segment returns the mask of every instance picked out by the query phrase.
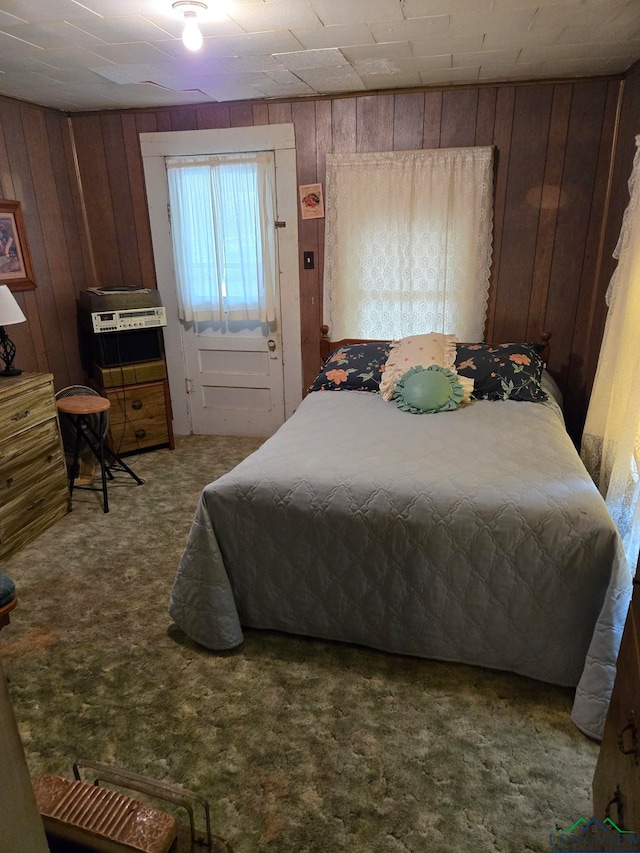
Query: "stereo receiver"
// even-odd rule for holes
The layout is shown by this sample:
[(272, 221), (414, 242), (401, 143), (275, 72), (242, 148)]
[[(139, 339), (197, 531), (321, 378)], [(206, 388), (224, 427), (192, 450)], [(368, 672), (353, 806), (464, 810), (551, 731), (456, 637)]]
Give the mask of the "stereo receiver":
[(124, 331), (138, 330), (159, 327), (167, 325), (165, 307), (160, 307), (137, 308), (107, 311), (91, 312), (93, 332), (97, 334)]

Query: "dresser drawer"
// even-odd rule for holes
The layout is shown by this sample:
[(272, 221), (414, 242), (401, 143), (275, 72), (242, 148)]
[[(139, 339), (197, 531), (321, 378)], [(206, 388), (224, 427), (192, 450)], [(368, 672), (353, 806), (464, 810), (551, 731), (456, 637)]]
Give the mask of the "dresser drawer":
[(37, 387), (31, 388), (23, 393), (5, 397), (0, 408), (0, 456), (4, 456), (5, 445), (9, 440), (43, 422), (57, 416), (56, 406), (51, 383), (46, 383)]
[(601, 821), (608, 815), (621, 829), (635, 831), (640, 825), (640, 592), (637, 588), (626, 621), (616, 668), (617, 672), (593, 783), (594, 813)]
[(0, 507), (14, 500), (23, 492), (46, 478), (49, 472), (57, 471), (61, 478), (66, 478), (66, 469), (58, 431), (58, 425), (56, 419), (51, 419), (24, 433), (21, 433), (9, 442), (3, 449), (0, 459)]
[(20, 533), (21, 529), (41, 522), (50, 512), (61, 505), (68, 508), (68, 490), (66, 478), (62, 482), (60, 470), (55, 470), (42, 477), (36, 486), (25, 490), (14, 499), (0, 508), (0, 546), (8, 545)]
[(52, 374), (24, 373), (14, 377), (0, 377), (0, 560), (33, 540), (42, 532), (69, 511), (69, 488), (64, 452), (60, 435)]
[(165, 382), (105, 390), (105, 394), (112, 404), (109, 413), (110, 438), (113, 447), (118, 454), (170, 443), (166, 402)]
[[(35, 539), (45, 530), (53, 524), (63, 518), (69, 511), (69, 500), (66, 494), (58, 492), (52, 494), (28, 514), (24, 515), (19, 529), (0, 543), (0, 561)], [(2, 526), (0, 521), (0, 531)]]

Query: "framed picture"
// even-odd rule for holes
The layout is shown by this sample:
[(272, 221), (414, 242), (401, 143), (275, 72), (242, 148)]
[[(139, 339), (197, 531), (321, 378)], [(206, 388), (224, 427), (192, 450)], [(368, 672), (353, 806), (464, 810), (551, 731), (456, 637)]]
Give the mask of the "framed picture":
[(20, 202), (15, 200), (6, 200), (0, 199), (0, 285), (8, 285), (11, 290), (16, 291), (32, 289), (36, 287), (33, 273)]
[(324, 217), (324, 210), (322, 186), (319, 182), (318, 184), (304, 185), (299, 186), (299, 193), (302, 219), (315, 219)]

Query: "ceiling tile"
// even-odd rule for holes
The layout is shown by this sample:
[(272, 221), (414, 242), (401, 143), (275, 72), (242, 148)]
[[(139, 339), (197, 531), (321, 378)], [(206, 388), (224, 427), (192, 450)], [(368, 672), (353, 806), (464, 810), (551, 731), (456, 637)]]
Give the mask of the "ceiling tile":
[(369, 22), (369, 27), (374, 37), (377, 42), (406, 41), (415, 38), (448, 37), (450, 32), (448, 15), (417, 18), (403, 21), (385, 22)]
[(66, 22), (45, 22), (41, 24), (31, 23), (12, 26), (1, 28), (6, 34), (42, 48), (65, 48), (71, 46), (83, 46), (88, 47), (103, 44), (102, 40), (80, 30)]
[[(151, 41), (166, 38), (173, 34), (141, 16), (120, 17), (100, 18), (78, 22), (73, 25), (80, 32), (86, 33), (107, 43), (117, 43)], [(180, 37), (182, 32), (178, 32), (175, 37)]]
[(577, 61), (566, 60), (546, 62), (542, 66), (542, 74), (546, 77), (578, 77), (604, 74), (609, 73), (608, 65), (606, 60), (585, 58)]
[(398, 89), (420, 87), (422, 83), (419, 72), (410, 72), (408, 73), (384, 74), (372, 74), (370, 75), (360, 74), (362, 81), (366, 88), (372, 90), (383, 89)]
[(541, 45), (546, 46), (553, 44), (557, 41), (563, 31), (559, 28), (549, 29), (530, 30), (515, 32), (497, 30), (489, 32), (484, 35), (483, 48), (490, 50), (510, 49), (515, 45), (520, 47)]
[(474, 51), (478, 51), (483, 47), (484, 41), (482, 34), (474, 34), (467, 36), (425, 39), (411, 39), (410, 44), (412, 55), (417, 56), (426, 56), (434, 54), (455, 53), (465, 53)]
[(8, 27), (23, 23), (28, 23), (24, 19), (17, 17), (6, 12), (0, 9), (0, 28)]
[(176, 14), (171, 7), (173, 0), (76, 0), (77, 4), (84, 10), (84, 18), (92, 18), (91, 12), (95, 15), (106, 17), (112, 17), (138, 15), (145, 15), (150, 12), (165, 16), (172, 16)]
[(531, 79), (532, 69), (536, 68), (540, 70), (544, 67), (544, 63), (523, 63), (521, 67), (512, 64), (504, 65), (488, 63), (480, 66), (478, 77), (480, 80), (502, 82), (506, 79), (513, 80), (527, 80)]
[(206, 94), (218, 101), (251, 100), (258, 98), (262, 95), (259, 90), (252, 86), (248, 86), (241, 84), (237, 84), (230, 81), (223, 81), (216, 87), (206, 89)]
[(11, 37), (0, 31), (0, 69), (6, 67), (8, 63), (12, 63), (12, 68), (24, 63), (25, 68), (29, 68), (32, 63), (42, 59), (44, 50)]
[(42, 50), (40, 55), (41, 61), (45, 62), (55, 68), (78, 68), (89, 67), (94, 64), (99, 59), (96, 55), (81, 47), (74, 48), (73, 47), (65, 49), (52, 49)]
[(526, 31), (534, 17), (534, 10), (524, 9), (517, 9), (513, 10), (492, 12), (488, 13), (458, 14), (451, 16), (451, 36), (461, 36), (479, 33), (486, 33), (491, 31), (504, 32), (515, 32)]
[(209, 64), (213, 64), (222, 73), (239, 73), (262, 72), (279, 72), (288, 73), (276, 56), (270, 54), (266, 55), (262, 55), (238, 57), (222, 57)]
[(339, 51), (351, 62), (362, 61), (366, 59), (386, 59), (390, 60), (408, 58), (412, 57), (411, 47), (408, 41), (382, 43), (369, 46), (354, 46), (343, 48)]
[(45, 21), (53, 22), (82, 20), (91, 17), (95, 17), (95, 13), (83, 5), (76, 3), (71, 0), (2, 0), (3, 11), (28, 21), (41, 23)]
[(158, 62), (169, 58), (167, 54), (157, 47), (145, 42), (140, 42), (136, 43), (114, 44), (93, 47), (91, 51), (94, 56), (118, 64), (137, 63), (135, 62), (148, 63)]
[(237, 57), (238, 53), (234, 48), (222, 39), (218, 38), (205, 38), (201, 50), (196, 53), (189, 51), (183, 44), (181, 39), (175, 39), (158, 41), (153, 43), (155, 47), (171, 58), (181, 62), (192, 63), (207, 60), (217, 59), (223, 57)]
[(224, 36), (211, 40), (213, 46), (217, 41), (224, 50), (230, 50), (235, 55), (242, 55), (271, 54), (296, 51), (302, 49), (300, 43), (287, 31), (282, 30), (270, 32), (252, 33), (235, 36)]
[(330, 49), (300, 51), (285, 53), (279, 53), (275, 54), (276, 58), (287, 68), (293, 71), (297, 71), (301, 69), (308, 69), (332, 67), (340, 67), (348, 65), (347, 61), (340, 51), (334, 47)]
[(421, 74), (421, 78), (422, 84), (429, 86), (448, 85), (472, 83), (478, 80), (479, 68), (450, 68), (430, 71), (430, 72)]
[(273, 80), (268, 79), (265, 74), (265, 78), (261, 82), (254, 84), (254, 90), (258, 90), (264, 95), (270, 97), (297, 97), (307, 95), (314, 94), (314, 90), (309, 85), (298, 79), (285, 83), (279, 83)]
[[(88, 85), (98, 85), (105, 86), (104, 78), (97, 74), (89, 68), (75, 68), (71, 69), (49, 69), (50, 73), (49, 80), (55, 79), (60, 81), (62, 85), (61, 88), (65, 88), (67, 92), (71, 91), (71, 86)], [(46, 71), (42, 73), (46, 74)]]
[(629, 57), (637, 55), (638, 45), (631, 42), (619, 43), (600, 43), (594, 42), (590, 44), (554, 45), (530, 47), (523, 48), (520, 55), (521, 61), (564, 61), (573, 62), (577, 60), (596, 59), (609, 59), (619, 57)]
[(627, 20), (595, 28), (582, 25), (567, 27), (561, 31), (555, 43), (563, 45), (599, 42), (622, 42), (631, 40), (640, 28), (640, 11), (634, 23)]
[(403, 20), (403, 15), (400, 3), (396, 0), (311, 0), (311, 5), (324, 25), (348, 24), (377, 21)]
[[(541, 6), (537, 11), (531, 25), (532, 29), (559, 27), (567, 27), (577, 24), (581, 25), (600, 26), (605, 22), (610, 23), (616, 20), (617, 16), (621, 10), (615, 3), (607, 3), (606, 17), (603, 18), (603, 3), (591, 4), (586, 3), (577, 8), (573, 5), (565, 5)], [(637, 7), (639, 16), (640, 14), (640, 7)]]
[(160, 74), (158, 66), (152, 65), (147, 65), (140, 63), (128, 65), (97, 65), (90, 68), (96, 74), (118, 84), (134, 83), (138, 83), (150, 80)]
[(373, 45), (375, 41), (368, 26), (364, 24), (351, 24), (349, 25), (325, 26), (308, 30), (291, 29), (292, 33), (305, 49), (320, 49), (324, 48), (360, 45)]
[(417, 72), (422, 73), (434, 70), (452, 67), (452, 58), (450, 54), (444, 54), (440, 55), (436, 55), (420, 57), (412, 57), (408, 59), (394, 61), (394, 65), (397, 70), (403, 72)]
[(301, 69), (296, 72), (297, 76), (319, 91), (323, 91), (334, 83), (338, 86), (349, 83), (355, 87), (354, 91), (364, 88), (359, 77), (351, 66), (346, 65), (342, 67)]
[[(234, 35), (241, 35), (245, 33), (244, 29), (228, 15), (218, 14), (205, 17), (201, 15), (198, 19), (198, 26), (204, 38)], [(176, 14), (156, 15), (148, 13), (143, 16), (160, 29), (169, 33), (176, 39), (181, 39), (184, 26), (184, 17)]]
[(492, 7), (492, 0), (403, 0), (403, 9), (405, 18), (414, 18), (432, 15), (450, 15), (462, 13), (466, 14), (474, 12), (489, 12)]
[(468, 53), (454, 54), (452, 57), (452, 63), (453, 67), (483, 66), (489, 64), (493, 65), (512, 66), (517, 60), (520, 52), (518, 49), (509, 51), (482, 51), (474, 53)]
[(50, 78), (45, 75), (34, 72), (14, 71), (10, 71), (2, 74), (0, 78), (0, 90), (9, 89), (43, 87), (50, 87), (61, 84), (63, 81), (58, 78)]
[(246, 30), (256, 32), (283, 29), (306, 29), (322, 27), (322, 23), (310, 4), (306, 2), (295, 3), (290, 0), (271, 0), (267, 3), (255, 3), (241, 6), (230, 13), (232, 18)]

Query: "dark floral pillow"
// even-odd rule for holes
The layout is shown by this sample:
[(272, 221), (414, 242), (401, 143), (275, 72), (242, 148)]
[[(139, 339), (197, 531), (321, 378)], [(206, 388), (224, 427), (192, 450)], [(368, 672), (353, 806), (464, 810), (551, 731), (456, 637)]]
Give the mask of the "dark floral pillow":
[(474, 380), (473, 398), (493, 400), (544, 401), (548, 399), (547, 394), (541, 389), (541, 380), (544, 363), (538, 354), (535, 345), (522, 343), (489, 344), (479, 343), (457, 343), (455, 367), (459, 374)]
[(325, 361), (319, 374), (308, 390), (309, 392), (327, 390), (348, 390), (378, 392), (382, 373), (389, 355), (390, 343), (378, 342), (346, 344), (331, 352)]

